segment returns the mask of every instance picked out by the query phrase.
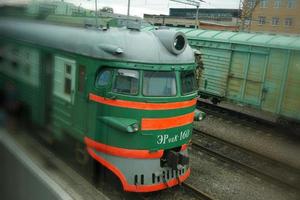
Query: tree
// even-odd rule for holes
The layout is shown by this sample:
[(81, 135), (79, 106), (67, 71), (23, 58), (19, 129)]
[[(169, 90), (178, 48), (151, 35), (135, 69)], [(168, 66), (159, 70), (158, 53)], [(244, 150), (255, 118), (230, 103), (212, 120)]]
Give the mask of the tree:
[(113, 8), (109, 7), (102, 7), (104, 8), (100, 9), (100, 12), (111, 13), (113, 13)]

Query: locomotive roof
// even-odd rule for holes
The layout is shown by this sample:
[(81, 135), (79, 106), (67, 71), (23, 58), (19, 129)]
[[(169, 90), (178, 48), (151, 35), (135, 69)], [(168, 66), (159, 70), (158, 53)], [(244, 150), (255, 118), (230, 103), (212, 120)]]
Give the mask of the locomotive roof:
[[(275, 48), (289, 49), (294, 50), (300, 50), (300, 35), (294, 35), (288, 36), (290, 35), (277, 34), (255, 33), (238, 32), (226, 31), (206, 30), (198, 29), (199, 30), (184, 28), (177, 28), (174, 30), (183, 32), (189, 40), (191, 39), (198, 40), (196, 39), (205, 40), (219, 42), (225, 42), (241, 44), (249, 45), (266, 47)], [(154, 30), (154, 27), (147, 27), (143, 30)]]
[[(0, 19), (0, 37), (21, 41), (74, 53), (100, 59), (117, 60), (122, 61), (146, 63), (167, 64), (175, 64), (194, 63), (194, 57), (192, 49), (188, 46), (186, 48), (181, 54), (177, 55), (170, 52), (153, 32), (147, 31), (139, 31), (129, 30), (125, 28), (111, 28), (105, 31), (73, 27), (55, 25), (32, 21), (25, 21), (13, 19)], [(123, 53), (116, 54), (106, 50), (112, 48), (120, 48)]]

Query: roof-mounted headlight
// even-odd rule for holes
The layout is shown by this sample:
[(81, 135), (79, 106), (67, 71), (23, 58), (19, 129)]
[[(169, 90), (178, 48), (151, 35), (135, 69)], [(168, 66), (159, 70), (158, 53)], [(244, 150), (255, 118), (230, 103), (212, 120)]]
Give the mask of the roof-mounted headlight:
[(183, 35), (177, 35), (174, 41), (174, 45), (175, 49), (179, 51), (183, 49), (184, 49), (184, 48), (186, 44), (186, 43), (185, 39)]
[(187, 40), (185, 36), (182, 32), (178, 32), (170, 30), (157, 30), (153, 32), (159, 39), (166, 49), (170, 52), (177, 55), (182, 53), (185, 49), (187, 45)]

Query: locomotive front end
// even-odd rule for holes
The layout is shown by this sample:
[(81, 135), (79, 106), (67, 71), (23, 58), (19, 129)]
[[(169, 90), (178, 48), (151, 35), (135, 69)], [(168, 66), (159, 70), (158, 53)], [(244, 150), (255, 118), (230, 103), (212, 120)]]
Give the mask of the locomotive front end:
[[(95, 78), (95, 87), (89, 95), (92, 113), (96, 120), (93, 131), (87, 134), (84, 140), (89, 153), (93, 158), (112, 171), (120, 180), (124, 190), (134, 192), (151, 192), (174, 186), (184, 181), (190, 174), (189, 159), (187, 147), (191, 139), (193, 120), (200, 120), (199, 113), (195, 113), (196, 98), (197, 94), (196, 90), (195, 67), (193, 52), (187, 45), (185, 37), (182, 33), (176, 33), (164, 30), (146, 34), (152, 36), (152, 42), (159, 50), (152, 58), (157, 60), (151, 64), (134, 62), (130, 63), (110, 62), (102, 63)], [(124, 54), (129, 50), (124, 49)], [(136, 35), (135, 39), (140, 40)]]

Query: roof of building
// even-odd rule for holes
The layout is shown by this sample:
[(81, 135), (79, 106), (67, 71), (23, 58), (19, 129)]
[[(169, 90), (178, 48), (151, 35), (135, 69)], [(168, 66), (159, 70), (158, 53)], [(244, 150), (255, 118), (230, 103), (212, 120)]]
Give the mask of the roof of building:
[[(194, 61), (193, 50), (188, 46), (181, 54), (177, 55), (170, 52), (153, 32), (147, 31), (139, 31), (129, 30), (125, 28), (111, 28), (105, 31), (98, 30), (54, 25), (47, 24), (39, 22), (14, 20), (15, 19), (0, 19), (0, 37), (38, 45), (64, 51), (101, 59), (132, 62), (166, 64), (174, 64), (193, 63)], [(120, 48), (123, 53), (112, 53), (112, 50)]]
[[(218, 17), (225, 17), (224, 14), (230, 15), (234, 17), (238, 17), (238, 13), (241, 11), (239, 9), (235, 9), (219, 8), (199, 8), (199, 17), (209, 14), (210, 15), (218, 15)], [(170, 16), (174, 16), (191, 17), (195, 17), (190, 15), (192, 13), (196, 14), (197, 10), (197, 8), (170, 8), (169, 11)], [(219, 15), (220, 14), (222, 15)]]
[[(287, 49), (300, 50), (300, 36), (294, 35), (271, 34), (259, 33), (253, 33), (239, 32), (227, 31), (205, 30), (199, 29), (181, 28), (177, 28), (174, 30), (184, 32), (186, 36), (189, 40), (195, 39), (194, 40), (200, 39), (198, 40), (206, 40), (208, 41), (223, 42), (241, 44), (256, 46), (268, 47), (275, 48), (282, 48)], [(153, 30), (155, 27), (148, 27), (144, 30)]]
[[(215, 12), (235, 12), (239, 11), (238, 7), (237, 9), (233, 8), (199, 8), (199, 11)], [(195, 11), (198, 9), (196, 8), (169, 8), (170, 12), (171, 10), (176, 11)]]

